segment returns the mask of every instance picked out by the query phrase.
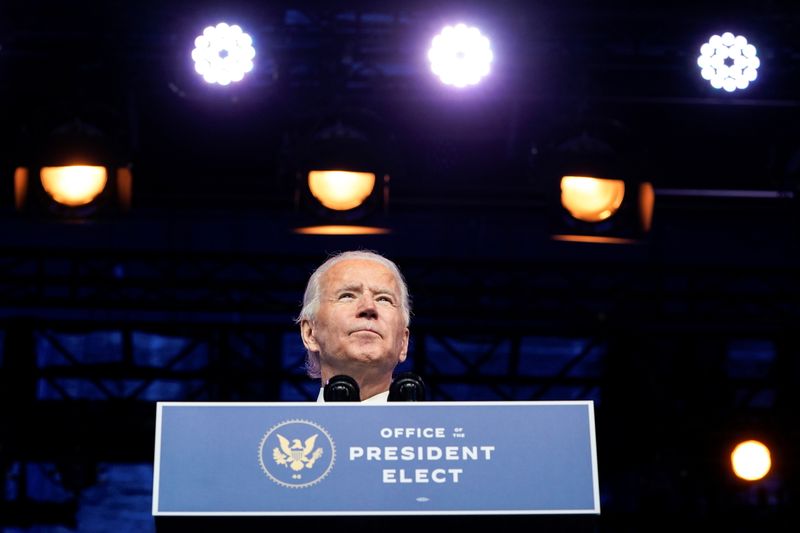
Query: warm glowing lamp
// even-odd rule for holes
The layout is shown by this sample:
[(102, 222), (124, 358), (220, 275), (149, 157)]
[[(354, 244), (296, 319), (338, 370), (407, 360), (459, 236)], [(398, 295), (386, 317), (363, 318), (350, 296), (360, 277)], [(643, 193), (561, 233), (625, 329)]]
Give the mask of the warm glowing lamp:
[(625, 185), (624, 180), (608, 179), (580, 176), (563, 176), (561, 180), (561, 202), (563, 207), (575, 218), (582, 221), (591, 223), (604, 221), (614, 215), (620, 207), (625, 195)]
[(646, 178), (648, 171), (640, 136), (615, 118), (587, 119), (578, 124), (577, 133), (565, 136), (564, 140), (548, 141), (546, 150), (537, 157), (536, 169), (545, 179), (549, 217), (550, 233), (553, 239), (574, 242), (628, 244), (645, 244), (647, 234), (651, 231), (656, 192)]
[(387, 228), (371, 226), (347, 225), (319, 225), (317, 226), (311, 226), (296, 228), (294, 233), (306, 235), (382, 235), (390, 233), (390, 230)]
[(115, 114), (109, 117), (101, 116), (93, 117), (101, 120), (102, 128), (94, 123), (85, 122), (80, 116), (53, 127), (50, 123), (31, 128), (19, 142), (28, 149), (18, 154), (19, 161), (14, 172), (14, 198), (17, 212), (56, 217), (72, 221), (126, 212), (130, 210), (133, 182), (122, 127)]
[(333, 170), (313, 170), (308, 173), (308, 184), (311, 194), (326, 208), (337, 211), (345, 211), (356, 208), (365, 202), (375, 187), (376, 177), (374, 173)]
[(40, 172), (41, 182), (44, 189), (53, 199), (60, 204), (71, 207), (83, 206), (92, 202), (104, 189), (108, 181), (106, 168), (102, 166), (76, 165), (58, 166), (42, 167)]
[(738, 444), (731, 454), (731, 463), (733, 470), (737, 477), (749, 481), (756, 481), (762, 479), (769, 471), (771, 467), (771, 457), (769, 449), (762, 443), (756, 440), (748, 440)]
[(388, 211), (390, 177), (396, 162), (395, 150), (387, 134), (386, 125), (371, 111), (364, 109), (338, 109), (326, 116), (320, 116), (312, 127), (287, 146), (285, 168), (291, 169), (295, 181), (294, 204), (298, 214), (296, 232), (309, 235), (370, 235), (388, 233), (388, 228), (383, 227)]

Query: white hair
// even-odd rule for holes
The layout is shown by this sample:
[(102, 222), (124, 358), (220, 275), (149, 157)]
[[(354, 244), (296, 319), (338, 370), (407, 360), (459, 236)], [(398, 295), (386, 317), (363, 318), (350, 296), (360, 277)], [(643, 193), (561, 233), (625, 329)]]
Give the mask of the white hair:
[[(375, 252), (367, 250), (355, 250), (342, 252), (331, 256), (312, 273), (308, 281), (304, 294), (303, 305), (299, 315), (295, 320), (298, 324), (305, 320), (313, 321), (320, 306), (321, 292), (321, 279), (327, 271), (339, 262), (347, 260), (364, 260), (373, 261), (386, 267), (394, 276), (400, 291), (399, 295), (403, 319), (406, 327), (410, 324), (411, 310), (409, 293), (404, 277), (395, 263), (387, 258)], [(308, 376), (316, 379), (321, 377), (321, 369), (318, 353), (307, 350), (305, 365)]]

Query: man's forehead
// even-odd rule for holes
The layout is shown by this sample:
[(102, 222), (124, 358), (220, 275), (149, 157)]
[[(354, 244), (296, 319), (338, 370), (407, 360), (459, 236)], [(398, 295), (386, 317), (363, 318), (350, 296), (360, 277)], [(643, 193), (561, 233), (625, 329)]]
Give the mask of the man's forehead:
[(393, 290), (397, 290), (398, 286), (396, 278), (393, 272), (384, 265), (378, 262), (366, 259), (347, 259), (334, 264), (323, 276), (323, 284), (328, 285), (346, 286), (350, 287), (373, 286), (377, 283), (381, 284), (383, 288), (388, 288)]

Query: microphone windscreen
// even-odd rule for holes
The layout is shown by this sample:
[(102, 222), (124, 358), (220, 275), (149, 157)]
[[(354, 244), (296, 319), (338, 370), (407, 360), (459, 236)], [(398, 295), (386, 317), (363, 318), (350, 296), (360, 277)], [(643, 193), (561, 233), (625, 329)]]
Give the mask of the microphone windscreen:
[(326, 402), (356, 402), (360, 401), (360, 392), (358, 384), (353, 377), (345, 375), (338, 375), (329, 379), (323, 390), (323, 397)]
[(420, 376), (410, 372), (405, 372), (397, 376), (393, 381), (390, 387), (389, 401), (424, 401), (426, 397), (426, 388), (424, 383)]

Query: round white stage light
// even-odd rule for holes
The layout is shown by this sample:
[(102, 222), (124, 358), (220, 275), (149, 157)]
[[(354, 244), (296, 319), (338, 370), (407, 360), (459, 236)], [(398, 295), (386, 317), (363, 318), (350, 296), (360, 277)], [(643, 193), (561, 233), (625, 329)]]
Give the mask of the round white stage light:
[(256, 53), (252, 43), (252, 38), (237, 25), (230, 25), (223, 22), (213, 26), (206, 27), (202, 34), (195, 39), (195, 46), (191, 55), (195, 65), (195, 69), (204, 79), (207, 83), (225, 86), (242, 80), (246, 73), (250, 72), (254, 66), (253, 60)]
[(433, 38), (428, 54), (432, 72), (438, 76), (443, 83), (456, 87), (461, 88), (477, 84), (489, 73), (493, 55), (489, 39), (484, 36), (476, 27), (469, 27), (464, 24), (459, 24), (455, 26), (446, 26), (438, 35)]
[(757, 78), (757, 73), (760, 63), (755, 46), (748, 43), (744, 36), (734, 36), (731, 32), (726, 32), (721, 35), (713, 35), (708, 42), (702, 45), (697, 63), (701, 70), (701, 76), (709, 82), (716, 89), (723, 89), (728, 92), (745, 89)]

